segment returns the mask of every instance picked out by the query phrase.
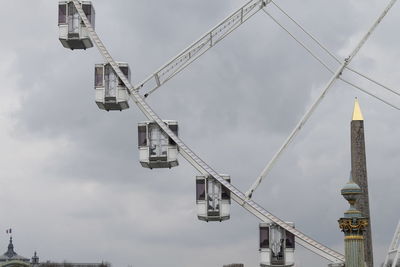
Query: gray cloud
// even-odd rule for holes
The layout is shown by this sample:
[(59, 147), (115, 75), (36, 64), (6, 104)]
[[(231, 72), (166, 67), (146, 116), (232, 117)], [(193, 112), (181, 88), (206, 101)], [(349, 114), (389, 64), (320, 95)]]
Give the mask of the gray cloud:
[[(3, 2), (6, 13), (0, 19), (1, 25), (12, 25), (2, 33), (7, 37), (0, 43), (0, 80), (4, 87), (0, 95), (5, 100), (0, 107), (1, 173), (0, 209), (6, 214), (2, 227), (14, 227), (16, 249), (21, 255), (30, 256), (36, 248), (42, 260), (109, 261), (115, 266), (153, 266), (161, 263), (165, 266), (219, 266), (231, 262), (244, 262), (246, 266), (258, 266), (257, 228), (258, 220), (233, 203), (231, 220), (223, 223), (204, 223), (196, 220), (194, 194), (194, 176), (198, 173), (180, 158), (180, 167), (169, 170), (146, 170), (138, 164), (136, 124), (145, 118), (135, 106), (124, 112), (105, 112), (98, 110), (94, 102), (93, 64), (103, 61), (95, 48), (85, 51), (68, 51), (58, 42), (56, 1)], [(273, 155), (331, 75), (325, 70), (266, 16), (260, 12), (225, 40), (152, 95), (148, 101), (163, 118), (179, 120), (181, 138), (212, 166), (221, 172), (230, 174), (234, 185), (245, 191)], [(299, 229), (330, 247), (342, 250), (342, 237), (336, 221), (348, 207), (338, 192), (348, 178), (350, 166), (349, 128), (354, 96), (358, 96), (364, 113), (367, 143), (368, 168), (376, 261), (381, 263), (398, 219), (396, 209), (400, 153), (397, 140), (399, 135), (398, 112), (348, 86), (338, 82), (326, 97), (319, 108), (255, 194), (254, 199), (269, 211), (286, 220), (295, 222)], [(243, 1), (136, 1), (112, 1), (96, 0), (97, 30), (115, 59), (130, 63), (134, 84), (140, 81), (239, 6)], [(386, 1), (324, 1), (307, 0), (297, 3), (278, 1), (290, 14), (297, 18), (333, 51), (343, 57), (347, 55), (359, 37), (372, 22), (384, 6)], [(399, 21), (396, 5), (352, 65), (389, 85), (398, 85), (397, 67), (399, 38), (391, 33)], [(299, 247), (296, 256), (299, 266), (326, 266), (326, 261)], [(371, 90), (392, 101), (396, 99), (382, 93), (381, 89), (362, 83)], [(269, 6), (269, 11), (276, 15), (277, 11)], [(5, 248), (7, 241), (5, 235), (2, 240)]]

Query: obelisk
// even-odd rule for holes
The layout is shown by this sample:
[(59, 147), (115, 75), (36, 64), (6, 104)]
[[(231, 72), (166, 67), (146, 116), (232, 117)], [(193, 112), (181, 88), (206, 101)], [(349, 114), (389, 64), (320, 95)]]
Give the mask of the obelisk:
[(366, 159), (364, 129), (364, 122), (358, 100), (356, 98), (354, 107), (353, 116), (351, 123), (351, 159), (352, 175), (354, 182), (360, 186), (362, 193), (355, 207), (361, 212), (362, 216), (368, 219), (369, 223), (365, 230), (364, 235), (365, 244), (364, 249), (364, 253), (367, 267), (373, 267), (373, 253), (371, 229), (371, 223), (369, 203), (368, 185)]

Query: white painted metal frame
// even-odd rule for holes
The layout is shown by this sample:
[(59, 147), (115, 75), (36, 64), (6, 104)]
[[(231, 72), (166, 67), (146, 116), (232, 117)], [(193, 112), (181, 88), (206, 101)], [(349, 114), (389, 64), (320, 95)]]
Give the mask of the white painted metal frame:
[[(386, 257), (384, 263), (383, 267), (396, 267), (397, 263), (400, 263), (400, 220), (399, 222), (394, 235), (391, 243)], [(389, 262), (392, 258), (392, 261), (390, 265), (389, 266)]]
[(97, 47), (99, 51), (106, 61), (110, 64), (129, 90), (131, 98), (148, 119), (156, 122), (165, 133), (179, 146), (181, 155), (195, 168), (203, 175), (210, 175), (216, 179), (229, 190), (231, 191), (231, 198), (240, 205), (256, 217), (265, 222), (273, 222), (295, 235), (297, 243), (303, 246), (307, 249), (333, 262), (344, 262), (344, 256), (317, 242), (270, 213), (264, 209), (252, 200), (250, 200), (239, 190), (225, 180), (199, 157), (176, 136), (163, 122), (160, 118), (145, 101), (121, 71), (116, 63), (90, 24), (80, 5), (78, 0), (73, 0), (74, 3), (82, 19), (88, 30), (90, 37)]
[(148, 92), (144, 96), (146, 97), (155, 91), (162, 85), (177, 74), (218, 43), (255, 14), (271, 1), (269, 0), (251, 0), (234, 12), (192, 44), (184, 50), (139, 84), (135, 89), (138, 90), (143, 89)]

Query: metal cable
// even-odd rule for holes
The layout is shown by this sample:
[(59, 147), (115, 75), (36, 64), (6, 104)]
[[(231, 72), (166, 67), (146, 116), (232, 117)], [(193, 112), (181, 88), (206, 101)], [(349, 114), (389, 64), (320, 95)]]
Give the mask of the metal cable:
[(315, 37), (310, 33), (301, 25), (295, 20), (286, 12), (272, 0), (271, 1), (271, 3), (276, 7), (287, 17), (296, 25), (307, 35), (318, 44), (319, 47), (321, 48), (329, 55), (335, 60), (339, 63), (341, 63), (341, 60), (331, 52)]
[(261, 10), (266, 14), (279, 26), (287, 33), (300, 45), (312, 56), (319, 62), (329, 71), (332, 73), (334, 73), (334, 71), (325, 63), (324, 63), (322, 59), (314, 54), (305, 44), (298, 39), (288, 30), (280, 23), (268, 12), (264, 9)]
[(396, 90), (390, 88), (377, 81), (376, 81), (369, 77), (349, 67), (347, 67), (348, 70), (366, 79), (375, 84), (380, 86), (397, 95), (400, 96), (400, 93)]
[[(308, 31), (299, 23), (277, 4), (272, 0), (271, 1), (271, 3), (288, 18), (297, 26), (308, 36), (323, 50), (332, 58), (337, 62), (339, 63), (342, 61), (336, 56), (313, 35)], [(400, 96), (400, 95), (399, 91), (390, 88), (360, 72), (348, 66), (345, 68), (354, 73), (387, 90), (399, 96)]]
[(397, 106), (377, 96), (355, 84), (341, 77), (340, 80), (341, 80), (347, 84), (350, 85), (366, 94), (370, 95), (371, 96), (388, 105), (395, 109), (400, 110), (400, 108)]
[[(331, 73), (333, 74), (334, 72), (327, 64), (308, 47), (306, 46), (304, 42), (301, 41), (297, 38), (286, 28), (280, 23), (268, 12), (264, 9), (262, 11), (266, 14), (280, 27), (287, 33), (301, 46), (313, 57)], [(395, 105), (366, 90), (355, 84), (341, 77), (340, 79), (344, 82), (363, 92), (392, 107), (398, 110), (400, 109)], [(361, 76), (369, 80), (371, 79), (356, 71), (353, 72), (355, 72)], [(392, 92), (400, 96), (400, 94), (394, 91)], [(391, 91), (392, 91), (390, 88), (386, 88)], [(380, 86), (384, 87), (384, 84)]]

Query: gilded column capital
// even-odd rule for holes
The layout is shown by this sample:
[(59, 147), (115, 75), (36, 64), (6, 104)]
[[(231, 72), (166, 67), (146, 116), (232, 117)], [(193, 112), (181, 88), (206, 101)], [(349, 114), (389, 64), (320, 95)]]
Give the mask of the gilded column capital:
[(339, 228), (345, 233), (352, 234), (356, 233), (361, 234), (365, 230), (368, 225), (368, 219), (366, 218), (342, 218), (338, 220), (339, 224)]

